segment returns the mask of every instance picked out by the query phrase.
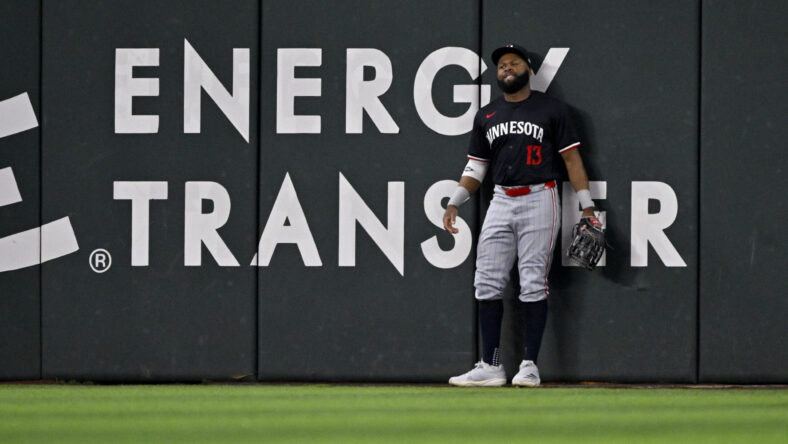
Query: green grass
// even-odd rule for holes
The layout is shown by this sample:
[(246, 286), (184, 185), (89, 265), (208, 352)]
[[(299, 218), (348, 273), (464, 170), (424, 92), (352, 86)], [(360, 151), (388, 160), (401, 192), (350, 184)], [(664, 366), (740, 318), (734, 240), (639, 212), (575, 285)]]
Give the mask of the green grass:
[(788, 390), (630, 389), (597, 388), (483, 389), (461, 389), (446, 387), (392, 386), (184, 385), (130, 386), (48, 385), (0, 385), (0, 443), (47, 442), (67, 443), (110, 442), (297, 442), (534, 442), (785, 442), (788, 438)]

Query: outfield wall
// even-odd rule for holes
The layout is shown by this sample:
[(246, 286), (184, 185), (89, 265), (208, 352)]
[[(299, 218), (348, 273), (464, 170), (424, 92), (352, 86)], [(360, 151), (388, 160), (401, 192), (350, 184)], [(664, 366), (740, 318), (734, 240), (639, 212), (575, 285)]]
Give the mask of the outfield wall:
[[(581, 5), (575, 2), (449, 1), (238, 1), (229, 6), (216, 1), (29, 2), (14, 0), (0, 6), (3, 44), (0, 51), (0, 227), (0, 379), (62, 379), (120, 381), (260, 380), (339, 381), (441, 381), (470, 367), (478, 358), (472, 282), (477, 235), (489, 200), (490, 185), (461, 210), (461, 235), (452, 237), (439, 228), (442, 209), (464, 165), (468, 131), (475, 109), (499, 94), (488, 53), (511, 40), (527, 45), (536, 60), (532, 86), (568, 102), (581, 130), (583, 158), (613, 247), (593, 274), (570, 265), (557, 250), (551, 274), (550, 316), (540, 359), (542, 379), (673, 382), (787, 382), (785, 278), (777, 222), (785, 217), (784, 201), (766, 196), (784, 187), (784, 161), (777, 150), (785, 135), (784, 34), (785, 9), (775, 0), (744, 8), (722, 1), (670, 2), (655, 6), (608, 0)], [(520, 328), (505, 318), (503, 363), (514, 372), (523, 343)], [(570, 226), (579, 216), (570, 186), (563, 187), (563, 251)]]

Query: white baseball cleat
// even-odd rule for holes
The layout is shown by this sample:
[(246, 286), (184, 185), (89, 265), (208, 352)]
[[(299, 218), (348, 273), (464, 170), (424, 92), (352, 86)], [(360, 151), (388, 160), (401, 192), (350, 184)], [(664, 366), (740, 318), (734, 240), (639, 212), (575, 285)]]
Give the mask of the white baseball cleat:
[(520, 365), (520, 370), (513, 378), (512, 385), (526, 387), (538, 387), (540, 384), (540, 378), (538, 369), (534, 362), (529, 360), (523, 360)]
[(498, 387), (503, 386), (506, 382), (506, 377), (503, 365), (493, 366), (481, 361), (477, 363), (473, 369), (461, 375), (450, 378), (448, 382), (452, 385), (466, 387), (474, 386), (481, 387)]

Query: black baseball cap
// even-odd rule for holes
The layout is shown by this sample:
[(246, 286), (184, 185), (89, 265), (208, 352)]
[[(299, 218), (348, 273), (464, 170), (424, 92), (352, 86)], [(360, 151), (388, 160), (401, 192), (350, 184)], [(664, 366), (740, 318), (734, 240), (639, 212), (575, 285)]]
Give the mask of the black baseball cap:
[(512, 43), (500, 47), (494, 50), (491, 57), (494, 65), (497, 65), (499, 59), (505, 54), (509, 53), (513, 53), (518, 55), (524, 59), (527, 63), (529, 67), (533, 69), (533, 66), (530, 57), (529, 57), (527, 49), (517, 44)]

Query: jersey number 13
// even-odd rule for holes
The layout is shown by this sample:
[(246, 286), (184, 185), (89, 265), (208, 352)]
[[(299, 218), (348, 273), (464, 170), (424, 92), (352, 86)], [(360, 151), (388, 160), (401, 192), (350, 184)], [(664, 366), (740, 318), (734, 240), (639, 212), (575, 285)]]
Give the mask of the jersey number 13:
[(537, 165), (541, 164), (542, 160), (541, 152), (542, 146), (532, 145), (528, 145), (527, 148), (527, 162), (526, 160), (527, 165)]

